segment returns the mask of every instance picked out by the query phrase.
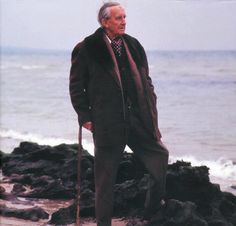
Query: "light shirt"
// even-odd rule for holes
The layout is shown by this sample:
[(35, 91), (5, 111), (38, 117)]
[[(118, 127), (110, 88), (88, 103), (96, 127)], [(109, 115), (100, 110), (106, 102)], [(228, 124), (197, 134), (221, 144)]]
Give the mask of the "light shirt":
[(111, 45), (111, 40), (105, 32), (105, 35)]

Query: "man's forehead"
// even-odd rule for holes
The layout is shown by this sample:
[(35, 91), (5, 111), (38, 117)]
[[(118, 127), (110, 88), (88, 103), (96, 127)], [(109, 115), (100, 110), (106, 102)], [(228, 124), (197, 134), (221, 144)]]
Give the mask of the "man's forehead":
[(113, 15), (114, 12), (114, 14), (119, 13), (125, 13), (125, 9), (120, 5), (116, 6), (112, 6), (110, 7), (110, 11)]

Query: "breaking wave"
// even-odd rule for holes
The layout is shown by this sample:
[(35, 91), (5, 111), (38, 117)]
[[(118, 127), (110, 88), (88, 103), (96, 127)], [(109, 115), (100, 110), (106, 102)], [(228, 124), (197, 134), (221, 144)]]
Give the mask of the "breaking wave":
[[(171, 156), (170, 159), (170, 163), (180, 160), (191, 162), (192, 166), (199, 166), (204, 165), (208, 167), (209, 167), (210, 176), (218, 178), (225, 179), (233, 181), (236, 181), (236, 163), (229, 159), (221, 158), (220, 158), (216, 160), (200, 160), (193, 156), (183, 156), (179, 157)], [(55, 137), (45, 137), (41, 135), (37, 134), (27, 133), (23, 133), (13, 130), (8, 130), (4, 129), (6, 130), (0, 130), (0, 136), (2, 140), (2, 138), (15, 140), (20, 141), (26, 141), (38, 143), (40, 145), (48, 145), (53, 146), (58, 145), (62, 143), (69, 144), (77, 143), (77, 140), (73, 140)], [(93, 144), (89, 141), (85, 139), (83, 139), (83, 146), (87, 151), (88, 149), (89, 153), (93, 155), (93, 148), (94, 150)]]

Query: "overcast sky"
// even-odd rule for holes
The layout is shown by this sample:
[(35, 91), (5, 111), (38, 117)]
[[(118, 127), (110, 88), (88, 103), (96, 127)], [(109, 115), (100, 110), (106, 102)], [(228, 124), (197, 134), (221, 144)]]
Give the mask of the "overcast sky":
[[(173, 50), (205, 50), (232, 49), (236, 50), (236, 0), (121, 0), (120, 3), (124, 5), (127, 15), (127, 33), (138, 38), (146, 49)], [(100, 0), (0, 0), (1, 4), (1, 46), (6, 47), (25, 47), (29, 48), (70, 50), (77, 42), (82, 40), (86, 36), (94, 32), (99, 25), (97, 21), (97, 11), (104, 1)]]

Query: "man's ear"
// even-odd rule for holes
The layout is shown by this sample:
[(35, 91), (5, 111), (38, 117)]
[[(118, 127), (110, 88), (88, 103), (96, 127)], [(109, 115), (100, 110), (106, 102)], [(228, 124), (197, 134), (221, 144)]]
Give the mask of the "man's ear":
[(102, 27), (107, 28), (108, 26), (107, 19), (104, 19), (104, 17), (101, 21)]

